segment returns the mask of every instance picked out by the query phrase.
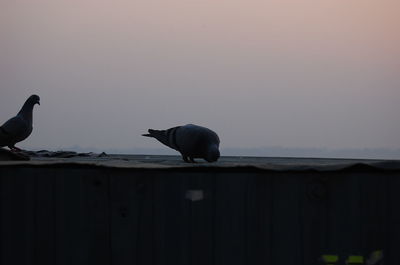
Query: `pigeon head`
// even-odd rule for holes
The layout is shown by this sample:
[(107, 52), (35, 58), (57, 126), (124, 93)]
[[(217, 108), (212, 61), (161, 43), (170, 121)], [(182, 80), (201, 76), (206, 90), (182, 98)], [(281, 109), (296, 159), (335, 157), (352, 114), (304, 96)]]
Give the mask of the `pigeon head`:
[(40, 97), (37, 95), (32, 95), (28, 98), (27, 102), (30, 103), (28, 104), (34, 106), (36, 104), (40, 105)]
[(208, 150), (206, 155), (205, 160), (208, 162), (214, 162), (218, 160), (220, 156), (220, 152), (217, 145), (211, 145)]
[(26, 118), (30, 117), (30, 119), (31, 119), (33, 108), (35, 104), (39, 104), (40, 106), (40, 97), (36, 95), (31, 95), (26, 101), (19, 112), (18, 115), (22, 115)]

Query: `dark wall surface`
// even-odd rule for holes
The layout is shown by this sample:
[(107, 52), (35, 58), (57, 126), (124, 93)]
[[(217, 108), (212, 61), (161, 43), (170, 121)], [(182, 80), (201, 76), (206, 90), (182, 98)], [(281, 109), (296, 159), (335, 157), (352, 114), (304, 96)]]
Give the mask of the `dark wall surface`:
[(114, 264), (230, 264), (271, 264), (275, 265), (324, 264), (320, 260), (321, 255), (337, 255), (340, 265), (351, 255), (363, 256), (366, 260), (373, 251), (383, 251), (386, 264), (400, 264), (400, 190), (400, 171), (357, 166), (339, 170), (326, 171), (306, 170), (263, 170), (247, 168), (211, 168), (169, 169), (111, 168), (95, 166), (69, 165), (26, 166), (0, 166), (0, 265), (26, 264), (57, 265), (82, 264), (89, 265)]

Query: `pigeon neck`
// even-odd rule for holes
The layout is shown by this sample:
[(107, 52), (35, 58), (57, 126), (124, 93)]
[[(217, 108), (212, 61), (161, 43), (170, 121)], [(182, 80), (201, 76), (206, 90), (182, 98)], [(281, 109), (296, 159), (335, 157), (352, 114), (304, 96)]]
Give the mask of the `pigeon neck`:
[(34, 103), (33, 105), (32, 102), (26, 101), (21, 109), (18, 114), (19, 115), (24, 116), (22, 117), (28, 120), (32, 120), (33, 112)]

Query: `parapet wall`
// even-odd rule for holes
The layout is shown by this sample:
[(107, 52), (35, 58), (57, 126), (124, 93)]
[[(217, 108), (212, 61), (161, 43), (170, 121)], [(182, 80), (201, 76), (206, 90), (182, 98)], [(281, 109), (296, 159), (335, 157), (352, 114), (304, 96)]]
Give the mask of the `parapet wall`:
[(113, 156), (104, 158), (38, 159), (27, 162), (0, 162), (0, 169), (0, 231), (1, 235), (0, 254), (0, 264), (176, 264), (272, 264), (276, 265), (307, 264), (325, 264), (320, 261), (322, 255), (336, 255), (342, 265), (349, 256), (368, 259), (372, 252), (384, 254), (385, 264), (399, 264), (398, 255), (400, 248), (400, 212), (398, 208), (400, 201), (400, 161), (337, 160), (270, 158), (224, 158), (216, 164), (202, 163), (191, 165), (180, 162), (179, 157), (149, 156)]

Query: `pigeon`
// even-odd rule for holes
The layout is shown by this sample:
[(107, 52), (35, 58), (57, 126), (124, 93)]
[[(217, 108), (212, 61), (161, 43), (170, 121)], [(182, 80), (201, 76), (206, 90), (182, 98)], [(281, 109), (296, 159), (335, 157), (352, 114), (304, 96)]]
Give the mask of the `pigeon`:
[(190, 163), (190, 162), (195, 163), (194, 158), (202, 158), (209, 162), (214, 162), (218, 160), (220, 156), (219, 147), (220, 141), (218, 135), (213, 131), (207, 128), (201, 126), (190, 124), (186, 124), (188, 125), (174, 127), (166, 130), (157, 130), (149, 129), (148, 134), (144, 134), (141, 136), (151, 137), (155, 138), (165, 145), (180, 152), (184, 161)]
[(10, 119), (3, 124), (0, 128), (0, 147), (8, 146), (12, 151), (21, 151), (21, 149), (15, 146), (15, 144), (26, 139), (31, 133), (33, 129), (32, 122), (33, 110), (34, 104), (40, 104), (40, 97), (36, 95), (31, 95), (26, 101), (16, 116)]

